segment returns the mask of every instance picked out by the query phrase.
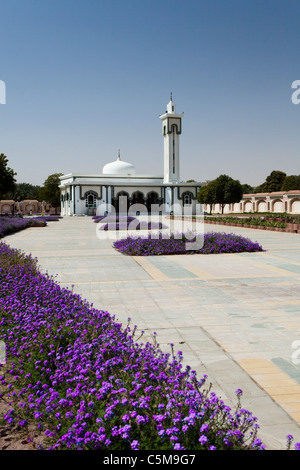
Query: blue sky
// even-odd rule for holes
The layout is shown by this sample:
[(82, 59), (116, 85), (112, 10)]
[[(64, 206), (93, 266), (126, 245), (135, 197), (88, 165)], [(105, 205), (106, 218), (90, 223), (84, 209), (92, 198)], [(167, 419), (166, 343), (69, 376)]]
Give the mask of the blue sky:
[(171, 92), (178, 112), (184, 112), (181, 146), (181, 179), (210, 180), (224, 173), (251, 185), (261, 184), (273, 169), (300, 175), (299, 157), (300, 141), (300, 106), (292, 103), (292, 82), (300, 79), (299, 45), (300, 41), (300, 0), (163, 0), (0, 0), (0, 79), (6, 83), (6, 104), (0, 106), (0, 152), (8, 156), (9, 164), (17, 173), (17, 181), (41, 185), (49, 175), (55, 172), (100, 174), (105, 164), (116, 159), (120, 148), (121, 158), (134, 164), (138, 174), (163, 174), (163, 140), (159, 115), (164, 112)]

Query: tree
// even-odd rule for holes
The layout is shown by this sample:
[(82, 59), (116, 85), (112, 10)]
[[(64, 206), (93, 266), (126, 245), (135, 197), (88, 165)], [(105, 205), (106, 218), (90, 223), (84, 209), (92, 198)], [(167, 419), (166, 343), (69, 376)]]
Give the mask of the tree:
[(266, 183), (263, 183), (259, 185), (254, 188), (254, 193), (262, 193), (266, 192), (265, 187)]
[(235, 180), (228, 176), (223, 174), (218, 177), (215, 181), (215, 201), (221, 205), (222, 213), (223, 215), (225, 205), (233, 203), (238, 202), (242, 199), (243, 193), (243, 189), (241, 183), (237, 180)]
[(16, 180), (15, 179), (16, 174), (12, 169), (7, 166), (8, 162), (8, 160), (6, 156), (2, 153), (0, 155), (0, 198), (1, 200), (4, 196), (4, 195), (11, 191), (15, 189)]
[(282, 186), (284, 182), (286, 177), (286, 173), (283, 172), (278, 170), (273, 170), (263, 183), (254, 188), (254, 193), (264, 193), (280, 191), (282, 190)]
[(202, 186), (201, 187), (198, 192), (197, 197), (198, 202), (209, 205), (210, 209), (210, 213), (211, 215), (213, 203), (214, 204), (216, 202), (215, 197), (215, 185), (214, 180), (209, 182), (209, 183)]
[(39, 191), (39, 200), (44, 200), (49, 203), (50, 203), (52, 207), (55, 207), (55, 211), (60, 204), (60, 188), (59, 190), (60, 181), (59, 177), (63, 175), (62, 173), (54, 173), (56, 174), (49, 175), (45, 182), (44, 181), (44, 185)]
[(254, 192), (254, 188), (248, 184), (242, 184), (243, 194), (252, 194)]
[(270, 174), (266, 179), (264, 187), (265, 192), (269, 192), (280, 191), (284, 181), (286, 177), (286, 173), (283, 172), (278, 170), (273, 170)]
[(17, 183), (14, 191), (10, 191), (10, 192), (6, 194), (6, 198), (11, 199), (15, 201), (20, 201), (28, 199), (31, 200), (37, 200), (38, 198), (38, 191), (39, 193), (40, 186), (29, 184), (31, 183)]
[(281, 191), (298, 190), (300, 190), (300, 175), (289, 175), (291, 176), (286, 176), (281, 187)]

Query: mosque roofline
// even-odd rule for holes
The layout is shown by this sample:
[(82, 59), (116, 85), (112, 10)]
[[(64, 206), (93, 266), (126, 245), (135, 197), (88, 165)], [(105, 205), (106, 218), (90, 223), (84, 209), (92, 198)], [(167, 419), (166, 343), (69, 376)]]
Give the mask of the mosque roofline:
[[(146, 187), (150, 186), (149, 187), (153, 186), (162, 187), (162, 186), (169, 187), (182, 187), (180, 186), (189, 187), (202, 186), (202, 182), (188, 183), (183, 182), (173, 183), (168, 183), (160, 182), (162, 183), (152, 182), (146, 182), (141, 186)], [(114, 182), (116, 183), (111, 183), (110, 186), (123, 186), (121, 187), (130, 186), (136, 187), (137, 186), (135, 182)], [(82, 185), (95, 186), (99, 186), (99, 182), (82, 181), (81, 183)], [(74, 186), (78, 185), (78, 182), (70, 182), (66, 184), (68, 185), (66, 186)], [(66, 185), (62, 184), (58, 187), (62, 188)]]
[[(70, 178), (92, 178), (109, 179), (113, 177), (113, 179), (129, 179), (148, 178), (164, 180), (164, 176), (150, 175), (143, 175), (145, 174), (137, 175), (138, 174), (130, 175), (114, 175), (90, 174), (74, 173), (70, 173), (59, 177), (60, 180), (62, 180)], [(199, 181), (187, 182), (182, 181), (178, 182), (181, 184), (183, 183), (189, 185), (199, 184), (199, 183), (203, 184), (204, 183)], [(175, 182), (174, 182), (172, 184), (179, 184)], [(170, 182), (166, 184), (170, 184), (172, 183)]]
[[(123, 184), (131, 183), (132, 184), (137, 183), (130, 180), (149, 179), (160, 180), (160, 183), (155, 184), (173, 185), (175, 186), (179, 184), (183, 185), (182, 184), (190, 186), (199, 185), (199, 184), (203, 185), (203, 182), (199, 181), (189, 182), (182, 181), (176, 182), (164, 182), (164, 176), (142, 175), (101, 175), (103, 174), (96, 175), (76, 173), (70, 173), (64, 175), (59, 178), (63, 184), (63, 180), (73, 178), (73, 180), (67, 184), (76, 184), (80, 181), (75, 181), (75, 178), (83, 179), (79, 182), (83, 183), (84, 179), (87, 179), (86, 183), (91, 184), (91, 179), (104, 180), (126, 180), (124, 181), (119, 181)], [(93, 184), (99, 184), (98, 181)]]
[(162, 180), (165, 176), (150, 175), (140, 174), (142, 175), (134, 174), (83, 174), (79, 173), (73, 174), (75, 173), (70, 173), (64, 175), (59, 178), (61, 181), (65, 179), (74, 178), (80, 178), (113, 179), (137, 179), (141, 178), (146, 179), (152, 178), (150, 179), (158, 179)]
[[(146, 181), (148, 182), (143, 182), (142, 187), (190, 187), (201, 186), (204, 184), (201, 182), (187, 183), (183, 181), (179, 182), (167, 182), (159, 181), (161, 182), (150, 181)], [(90, 186), (98, 186), (102, 182), (97, 181), (83, 180), (79, 182), (77, 181), (70, 181), (66, 183), (61, 183), (58, 187), (62, 189), (66, 186), (77, 186), (78, 184)], [(137, 187), (137, 182), (133, 181), (116, 181), (112, 182), (108, 181), (106, 182), (111, 186), (133, 187)]]

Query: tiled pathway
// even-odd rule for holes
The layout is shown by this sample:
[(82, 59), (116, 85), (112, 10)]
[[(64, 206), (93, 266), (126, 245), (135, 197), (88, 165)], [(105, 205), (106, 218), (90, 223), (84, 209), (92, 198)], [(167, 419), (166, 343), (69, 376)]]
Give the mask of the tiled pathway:
[(234, 231), (261, 243), (267, 252), (257, 253), (210, 255), (185, 255), (157, 257), (128, 257), (120, 254), (113, 249), (111, 240), (99, 240), (96, 235), (96, 227), (91, 218), (63, 218), (58, 222), (49, 223), (46, 228), (32, 228), (5, 238), (7, 243), (37, 257), (42, 271), (57, 275), (57, 280), (63, 286), (71, 287), (99, 309), (107, 310), (126, 326), (129, 316), (148, 339), (156, 331), (161, 348), (170, 352), (169, 342), (175, 343), (175, 349), (183, 351), (184, 361), (197, 371), (199, 377), (206, 373), (213, 386), (213, 390), (231, 406), (235, 405), (235, 389), (243, 389), (242, 405), (254, 413), (260, 425), (260, 436), (269, 449), (285, 449), (286, 434), (293, 434), (296, 442), (300, 441), (300, 235), (232, 227), (206, 225), (206, 231)]

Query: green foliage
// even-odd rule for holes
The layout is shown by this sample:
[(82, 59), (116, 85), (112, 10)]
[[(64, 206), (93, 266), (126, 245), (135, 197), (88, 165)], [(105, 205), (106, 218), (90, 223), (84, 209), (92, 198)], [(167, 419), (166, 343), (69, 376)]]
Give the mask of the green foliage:
[(238, 202), (242, 199), (243, 193), (243, 188), (241, 184), (238, 180), (235, 180), (228, 176), (223, 174), (214, 180), (210, 181), (207, 185), (203, 185), (200, 189), (197, 196), (198, 201), (203, 204), (208, 204), (210, 207), (210, 214), (212, 209), (212, 205), (216, 203), (220, 204), (222, 208), (222, 214), (226, 204)]
[(62, 176), (62, 173), (54, 173), (56, 174), (49, 175), (45, 182), (44, 181), (44, 185), (39, 191), (39, 199), (40, 201), (44, 200), (49, 203), (52, 205), (50, 206), (57, 208), (60, 204), (60, 191), (59, 187), (60, 181), (59, 177)]
[(33, 185), (29, 183), (17, 183), (15, 187), (14, 191), (11, 191), (6, 194), (6, 198), (9, 199), (16, 201), (31, 200), (38, 200), (39, 191), (41, 187), (37, 185)]
[(222, 208), (222, 213), (223, 213), (225, 205), (233, 203), (238, 202), (242, 199), (243, 193), (242, 185), (238, 180), (234, 180), (227, 175), (222, 174), (215, 181), (215, 195), (216, 203), (220, 204)]
[(280, 191), (283, 183), (286, 177), (286, 173), (285, 173), (281, 171), (275, 170), (271, 172), (271, 174), (266, 178), (265, 185), (265, 191), (268, 192)]
[(7, 166), (8, 162), (8, 160), (6, 156), (2, 153), (0, 155), (0, 199), (2, 199), (6, 193), (11, 192), (9, 191), (14, 191), (15, 187), (16, 180), (15, 179), (16, 174), (13, 169), (12, 169)]
[[(267, 218), (267, 216), (263, 217), (257, 216), (242, 217), (228, 216), (215, 216), (205, 217), (205, 221), (210, 222), (214, 221), (216, 222), (220, 222), (224, 224), (236, 224), (246, 226), (274, 227), (281, 228), (286, 228), (291, 216), (287, 216), (287, 214), (285, 218), (281, 213), (280, 216), (273, 214)], [(298, 222), (296, 218), (292, 220), (296, 223)]]
[(273, 170), (263, 183), (254, 188), (254, 193), (264, 193), (280, 191), (282, 190), (282, 186), (286, 178), (286, 173), (283, 172), (278, 170)]
[(283, 182), (281, 189), (283, 191), (296, 190), (300, 190), (300, 175), (289, 175), (291, 176), (286, 176), (286, 177)]
[(197, 196), (198, 202), (209, 205), (210, 209), (210, 213), (211, 213), (213, 204), (216, 202), (215, 199), (215, 185), (214, 181), (212, 181), (207, 184), (203, 185), (200, 189)]
[(254, 192), (254, 188), (251, 185), (247, 184), (242, 184), (243, 194), (252, 194)]
[(265, 183), (263, 183), (259, 185), (254, 188), (254, 193), (264, 193), (266, 192), (265, 187)]

